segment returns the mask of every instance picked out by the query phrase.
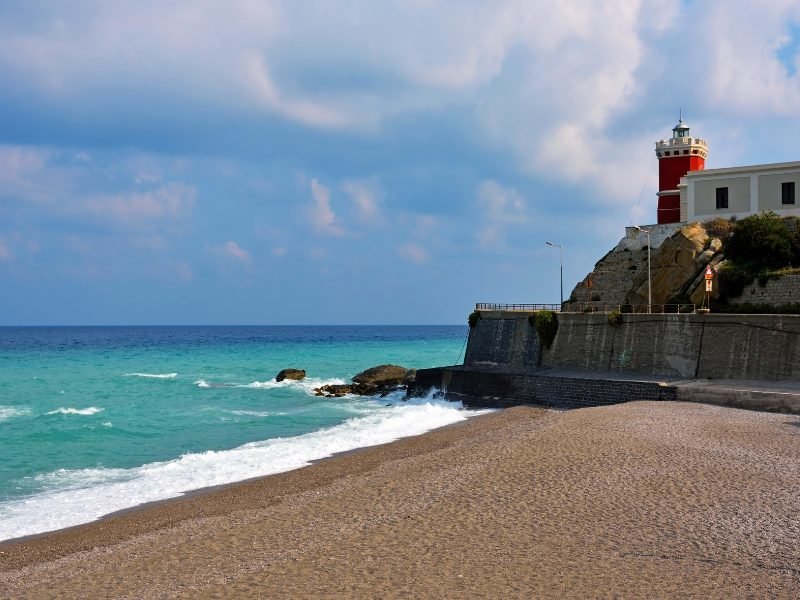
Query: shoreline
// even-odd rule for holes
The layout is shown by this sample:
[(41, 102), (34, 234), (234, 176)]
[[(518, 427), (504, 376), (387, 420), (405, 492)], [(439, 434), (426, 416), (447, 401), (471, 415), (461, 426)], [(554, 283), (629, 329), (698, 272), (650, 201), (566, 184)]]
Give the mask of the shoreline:
[(359, 597), (368, 596), (498, 597), (548, 597), (612, 595), (628, 597), (790, 596), (800, 588), (800, 527), (794, 518), (800, 511), (800, 420), (796, 417), (677, 402), (636, 402), (563, 412), (531, 407), (518, 407), (478, 416), (419, 435), (326, 458), (309, 466), (131, 510), (104, 520), (0, 545), (0, 597), (171, 596)]
[(47, 531), (25, 535), (18, 537), (0, 540), (0, 568), (2, 568), (2, 553), (4, 546), (35, 540), (39, 538), (67, 532), (127, 515), (128, 513), (151, 509), (165, 503), (184, 501), (199, 495), (212, 494), (233, 487), (308, 468), (316, 464), (353, 453), (357, 453), (372, 448), (388, 445), (404, 439), (423, 436), (433, 431), (461, 425), (468, 421), (496, 411), (498, 409), (480, 409), (461, 407), (469, 415), (463, 420), (441, 425), (414, 435), (401, 437), (377, 444), (357, 447), (341, 451), (316, 459), (309, 460), (308, 464), (283, 471), (250, 477), (243, 479), (221, 484), (205, 486), (184, 491), (175, 496), (144, 502), (104, 514), (93, 520)]
[[(307, 465), (286, 471), (259, 476), (224, 484), (203, 487), (182, 492), (179, 496), (146, 502), (103, 515), (95, 520), (71, 526), (0, 541), (0, 573), (5, 569), (11, 552), (8, 548), (30, 544), (36, 546), (46, 544), (53, 538), (59, 540), (64, 537), (69, 538), (88, 536), (95, 538), (95, 527), (104, 534), (110, 529), (115, 529), (119, 525), (126, 526), (123, 522), (133, 518), (137, 527), (144, 527), (134, 532), (126, 527), (126, 536), (145, 534), (152, 530), (166, 526), (157, 521), (153, 523), (146, 519), (138, 520), (138, 513), (146, 513), (150, 511), (156, 516), (165, 511), (177, 510), (181, 513), (187, 513), (182, 518), (176, 519), (175, 523), (199, 516), (191, 513), (193, 499), (220, 494), (240, 492), (237, 488), (253, 485), (266, 485), (270, 479), (285, 476), (345, 457), (389, 446), (407, 440), (411, 441), (438, 431), (461, 427), (472, 421), (497, 413), (498, 409), (484, 409), (488, 412), (468, 417), (464, 420), (440, 426), (419, 434), (404, 437), (380, 444), (355, 448), (335, 453), (329, 456), (313, 460)], [(36, 561), (44, 558), (37, 550)], [(65, 546), (56, 542), (53, 549)], [(12, 562), (13, 568), (25, 565)], [(187, 506), (169, 506), (186, 502)], [(76, 551), (71, 548), (66, 548), (65, 553)], [(48, 551), (47, 561), (53, 559)], [(472, 412), (478, 412), (474, 409), (463, 409)], [(541, 407), (544, 410), (557, 410)]]

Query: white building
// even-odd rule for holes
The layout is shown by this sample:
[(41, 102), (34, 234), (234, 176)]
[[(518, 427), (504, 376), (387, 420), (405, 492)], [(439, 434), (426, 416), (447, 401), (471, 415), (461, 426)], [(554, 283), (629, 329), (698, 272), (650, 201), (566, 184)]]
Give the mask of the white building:
[(680, 218), (682, 222), (705, 221), (715, 218), (741, 218), (764, 211), (772, 211), (782, 216), (800, 216), (800, 207), (798, 203), (796, 193), (800, 183), (800, 161), (738, 167), (690, 171), (680, 179)]

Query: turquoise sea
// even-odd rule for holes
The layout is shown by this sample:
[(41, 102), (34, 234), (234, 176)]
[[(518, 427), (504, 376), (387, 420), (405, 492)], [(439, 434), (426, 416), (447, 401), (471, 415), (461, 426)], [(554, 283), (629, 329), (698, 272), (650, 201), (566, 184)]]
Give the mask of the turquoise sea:
[[(337, 452), (383, 443), (465, 419), (471, 414), (459, 405), (430, 397), (406, 401), (399, 392), (384, 398), (348, 397), (330, 400), (313, 396), (313, 388), (326, 383), (344, 383), (361, 370), (384, 362), (419, 368), (457, 363), (465, 341), (467, 326), (368, 326), (239, 327), (0, 327), (0, 541), (92, 521), (108, 513), (147, 502), (179, 496), (183, 492), (298, 468)], [(275, 383), (274, 374), (286, 367), (306, 368), (306, 381)]]

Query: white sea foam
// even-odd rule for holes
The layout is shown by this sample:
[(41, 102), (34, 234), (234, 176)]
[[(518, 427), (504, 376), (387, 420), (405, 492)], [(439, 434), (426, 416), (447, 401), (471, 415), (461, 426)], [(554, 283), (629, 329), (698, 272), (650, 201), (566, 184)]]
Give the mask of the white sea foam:
[(179, 373), (150, 374), (152, 373), (137, 373), (128, 373), (123, 375), (125, 376), (160, 379), (173, 379), (177, 377)]
[(235, 415), (240, 416), (245, 416), (266, 417), (271, 416), (274, 414), (286, 414), (284, 413), (274, 413), (266, 411), (242, 410), (225, 410), (224, 412)]
[(221, 383), (211, 382), (201, 378), (193, 383), (201, 388), (240, 388), (261, 389), (265, 390), (287, 388), (295, 388), (303, 390), (310, 395), (314, 395), (314, 389), (326, 385), (340, 385), (345, 383), (344, 379), (336, 378), (328, 379), (308, 378), (301, 381), (285, 380), (278, 382), (274, 380), (260, 381), (255, 381), (248, 383)]
[(0, 422), (12, 419), (12, 418), (22, 416), (27, 416), (31, 414), (31, 409), (27, 407), (0, 406)]
[[(86, 469), (74, 471), (62, 470), (40, 476), (38, 481), (45, 490), (33, 496), (0, 504), (0, 540), (39, 533), (92, 521), (106, 514), (148, 502), (179, 496), (183, 492), (296, 469), (333, 454), (358, 448), (386, 443), (401, 437), (417, 435), (434, 428), (463, 420), (478, 412), (461, 410), (460, 405), (429, 397), (405, 402), (390, 397), (375, 402), (372, 413), (350, 419), (336, 426), (290, 438), (280, 438), (246, 444), (231, 450), (188, 454), (174, 460), (153, 463), (130, 469)], [(388, 399), (390, 406), (382, 406)]]
[(55, 410), (48, 412), (44, 414), (51, 415), (57, 414), (70, 415), (93, 415), (103, 411), (105, 408), (91, 407), (80, 409), (69, 407), (67, 408), (61, 407)]

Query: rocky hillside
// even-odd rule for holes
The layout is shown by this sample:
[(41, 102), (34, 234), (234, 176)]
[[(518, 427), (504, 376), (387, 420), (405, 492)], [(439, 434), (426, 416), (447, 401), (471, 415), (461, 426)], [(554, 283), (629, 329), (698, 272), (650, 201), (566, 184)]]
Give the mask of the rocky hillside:
[[(704, 275), (706, 266), (710, 264), (716, 269), (725, 258), (721, 253), (722, 241), (708, 232), (704, 226), (698, 223), (692, 223), (678, 228), (663, 240), (654, 241), (651, 251), (652, 293), (652, 304), (683, 303), (702, 304), (704, 293)], [(595, 265), (594, 270), (576, 286), (564, 308), (587, 304), (597, 306), (612, 304), (646, 304), (648, 300), (647, 248), (645, 236), (629, 230), (625, 238)], [(640, 237), (638, 247), (630, 242)]]

